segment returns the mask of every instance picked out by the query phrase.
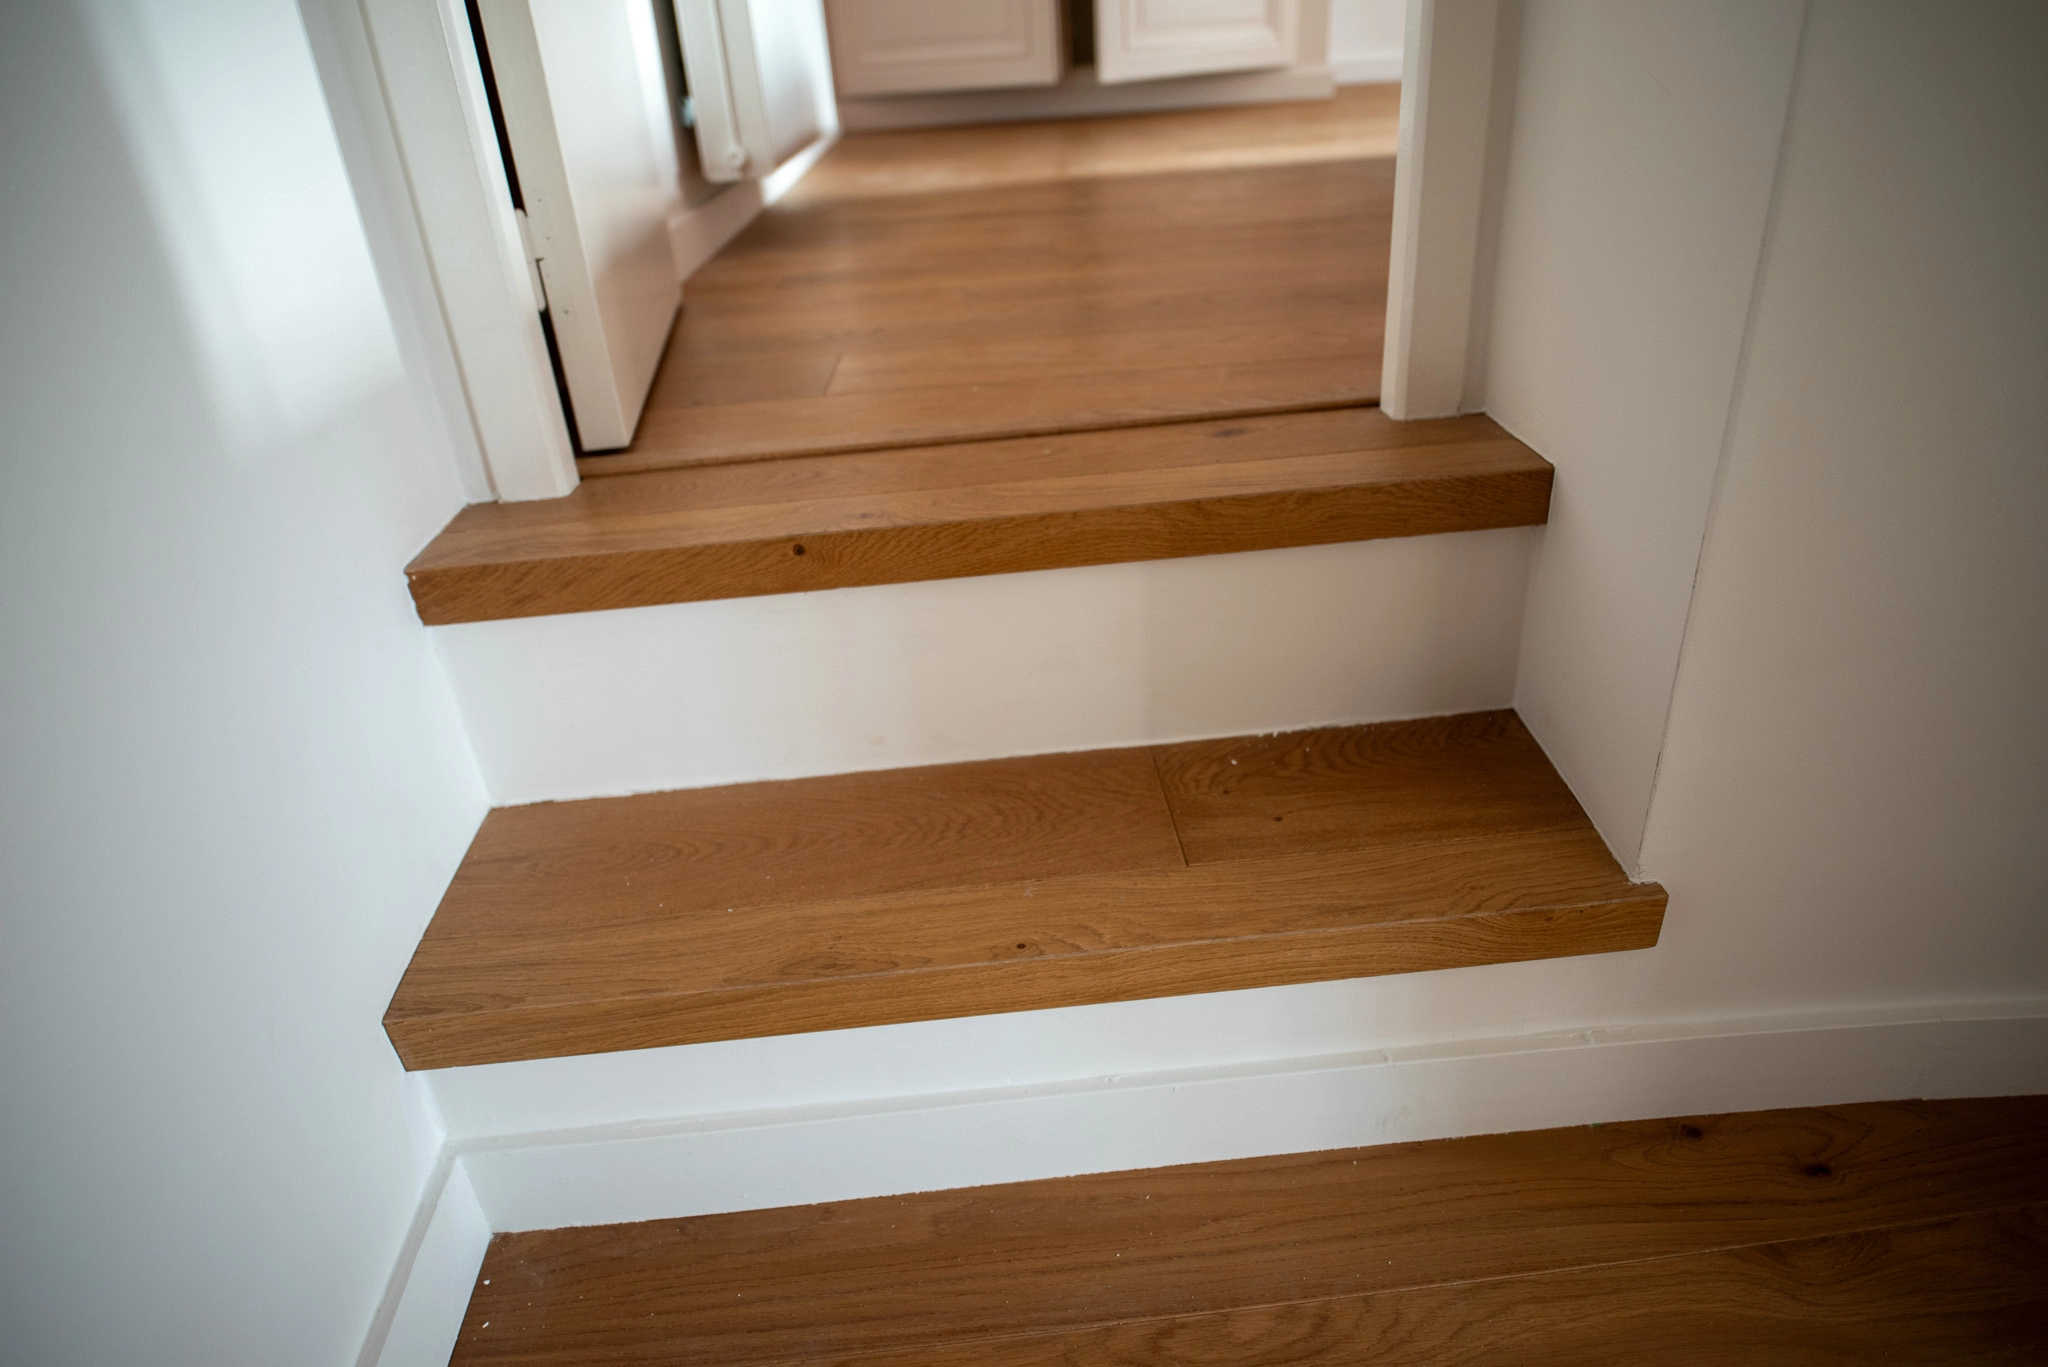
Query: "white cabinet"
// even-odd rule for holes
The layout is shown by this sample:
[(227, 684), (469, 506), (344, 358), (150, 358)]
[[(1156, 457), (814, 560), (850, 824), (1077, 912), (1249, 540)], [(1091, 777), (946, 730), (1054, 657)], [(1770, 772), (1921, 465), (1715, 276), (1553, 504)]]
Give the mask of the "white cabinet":
[(823, 17), (817, 0), (673, 0), (686, 77), (696, 118), (696, 134), (704, 175), (713, 182), (763, 178), (829, 133), (833, 125), (832, 90)]
[(853, 97), (1055, 85), (1066, 69), (1059, 0), (827, 0), (834, 77), (839, 95)]
[(1302, 0), (1096, 0), (1096, 62), (1099, 81), (1107, 84), (1201, 74), (1284, 67), (1297, 63), (1302, 57)]
[(629, 444), (681, 297), (666, 225), (681, 196), (651, 0), (482, 0), (479, 6), (525, 216), (529, 251), (537, 265), (578, 437), (584, 450), (612, 449)]

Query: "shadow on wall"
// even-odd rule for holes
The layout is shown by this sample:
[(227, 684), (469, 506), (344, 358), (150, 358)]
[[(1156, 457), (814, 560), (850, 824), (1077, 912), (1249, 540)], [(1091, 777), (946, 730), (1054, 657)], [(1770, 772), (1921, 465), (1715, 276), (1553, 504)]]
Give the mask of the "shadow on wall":
[(143, 0), (91, 0), (83, 7), (162, 241), (169, 255), (221, 432), (233, 454), (250, 460), (319, 430), (362, 400), (403, 383), (401, 359), (304, 29), (295, 8), (262, 0), (211, 0), (204, 5), (153, 4)]

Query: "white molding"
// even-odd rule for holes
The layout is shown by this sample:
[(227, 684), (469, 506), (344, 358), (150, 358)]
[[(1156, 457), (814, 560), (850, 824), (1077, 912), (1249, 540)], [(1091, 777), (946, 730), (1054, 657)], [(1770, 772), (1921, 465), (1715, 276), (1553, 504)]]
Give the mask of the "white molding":
[(2030, 999), (1596, 1028), (1012, 1087), (998, 1087), (464, 1140), (454, 1144), (493, 1230), (510, 1231), (655, 1219), (1185, 1163), (1653, 1117), (1897, 1099), (2048, 1092), (2048, 1001)]
[(1403, 76), (1403, 49), (1388, 48), (1384, 50), (1332, 53), (1329, 65), (1335, 85), (1342, 86), (1399, 82)]
[(361, 0), (390, 117), (445, 320), (462, 375), (468, 409), (496, 494), (504, 500), (551, 498), (569, 493), (577, 484), (575, 463), (539, 320), (539, 306), (503, 168), (462, 0)]
[[(1183, 1163), (1655, 1117), (1871, 1101), (2048, 1093), (2048, 999), (2031, 998), (1640, 1023), (1054, 1081), (1030, 1086), (984, 1087), (456, 1140), (444, 1146), (357, 1367), (422, 1367), (447, 1361), (492, 1234), (781, 1206)], [(547, 1064), (603, 1064), (630, 1054)]]
[(455, 1347), (462, 1319), (493, 1233), (459, 1158), (445, 1148), (429, 1180), (411, 1228), (394, 1267), (386, 1291), (358, 1357), (357, 1367), (445, 1367)]
[[(1305, 30), (1314, 27), (1319, 40), (1327, 30), (1327, 0), (1313, 5), (1302, 0), (1259, 0), (1260, 18), (1249, 18), (1243, 7), (1220, 14), (1207, 6), (1122, 0), (1095, 0), (1095, 57), (1100, 79), (1110, 84), (1222, 72), (1279, 68), (1323, 59), (1323, 51), (1310, 52)], [(1305, 20), (1304, 9), (1321, 11), (1313, 25)]]
[(1464, 397), (1486, 177), (1491, 108), (1496, 78), (1499, 0), (1410, 0), (1405, 46), (1381, 400), (1382, 409), (1397, 419), (1433, 418), (1458, 413)]
[(757, 218), (764, 209), (774, 204), (807, 173), (838, 140), (836, 131), (814, 142), (767, 176), (736, 182), (704, 201), (669, 217), (668, 232), (678, 275), (684, 282)]
[(1336, 85), (1327, 66), (1314, 64), (1272, 70), (1187, 77), (1121, 85), (1100, 83), (1092, 66), (1071, 69), (1057, 86), (905, 96), (840, 99), (838, 106), (841, 125), (846, 131), (868, 131), (995, 122), (1074, 118), (1241, 104), (1320, 99), (1332, 95)]
[[(906, 9), (904, 0), (880, 7), (871, 0), (826, 0), (835, 88), (855, 96), (877, 96), (1054, 85), (1067, 68), (1061, 0), (986, 0), (963, 6), (955, 0), (916, 0)], [(989, 32), (990, 19), (1001, 20), (1000, 32)]]

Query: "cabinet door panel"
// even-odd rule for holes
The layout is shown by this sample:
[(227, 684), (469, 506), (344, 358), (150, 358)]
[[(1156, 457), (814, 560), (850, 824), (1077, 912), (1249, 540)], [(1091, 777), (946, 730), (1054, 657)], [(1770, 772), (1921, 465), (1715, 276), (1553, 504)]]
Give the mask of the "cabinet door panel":
[(1100, 81), (1114, 83), (1188, 75), (1289, 66), (1300, 58), (1301, 0), (1096, 0), (1097, 66)]
[(1059, 0), (827, 0), (835, 81), (840, 95), (863, 96), (1052, 85), (1059, 81), (1065, 68)]
[(765, 177), (834, 129), (823, 15), (817, 0), (673, 0), (684, 66), (696, 116), (696, 134), (703, 172), (709, 180), (725, 182)]

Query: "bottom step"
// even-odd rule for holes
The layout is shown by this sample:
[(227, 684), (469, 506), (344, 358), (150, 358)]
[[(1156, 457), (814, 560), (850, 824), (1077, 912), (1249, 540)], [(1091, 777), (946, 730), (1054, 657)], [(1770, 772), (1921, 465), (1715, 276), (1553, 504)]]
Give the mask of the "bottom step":
[(458, 1367), (616, 1363), (764, 1364), (858, 1362), (874, 1367), (1023, 1367), (1040, 1364), (1781, 1363), (2044, 1361), (2048, 1337), (2048, 1102), (2040, 1098), (1863, 1105), (1597, 1126), (1254, 1159), (637, 1224), (503, 1235), (492, 1240), (453, 1358)]
[(1517, 716), (1506, 711), (1289, 734), (1014, 759), (501, 809), (488, 816), (416, 953), (384, 1021), (407, 1068), (433, 1068), (1228, 990), (1650, 947), (1657, 941), (1666, 899), (1660, 886), (1630, 883)]

